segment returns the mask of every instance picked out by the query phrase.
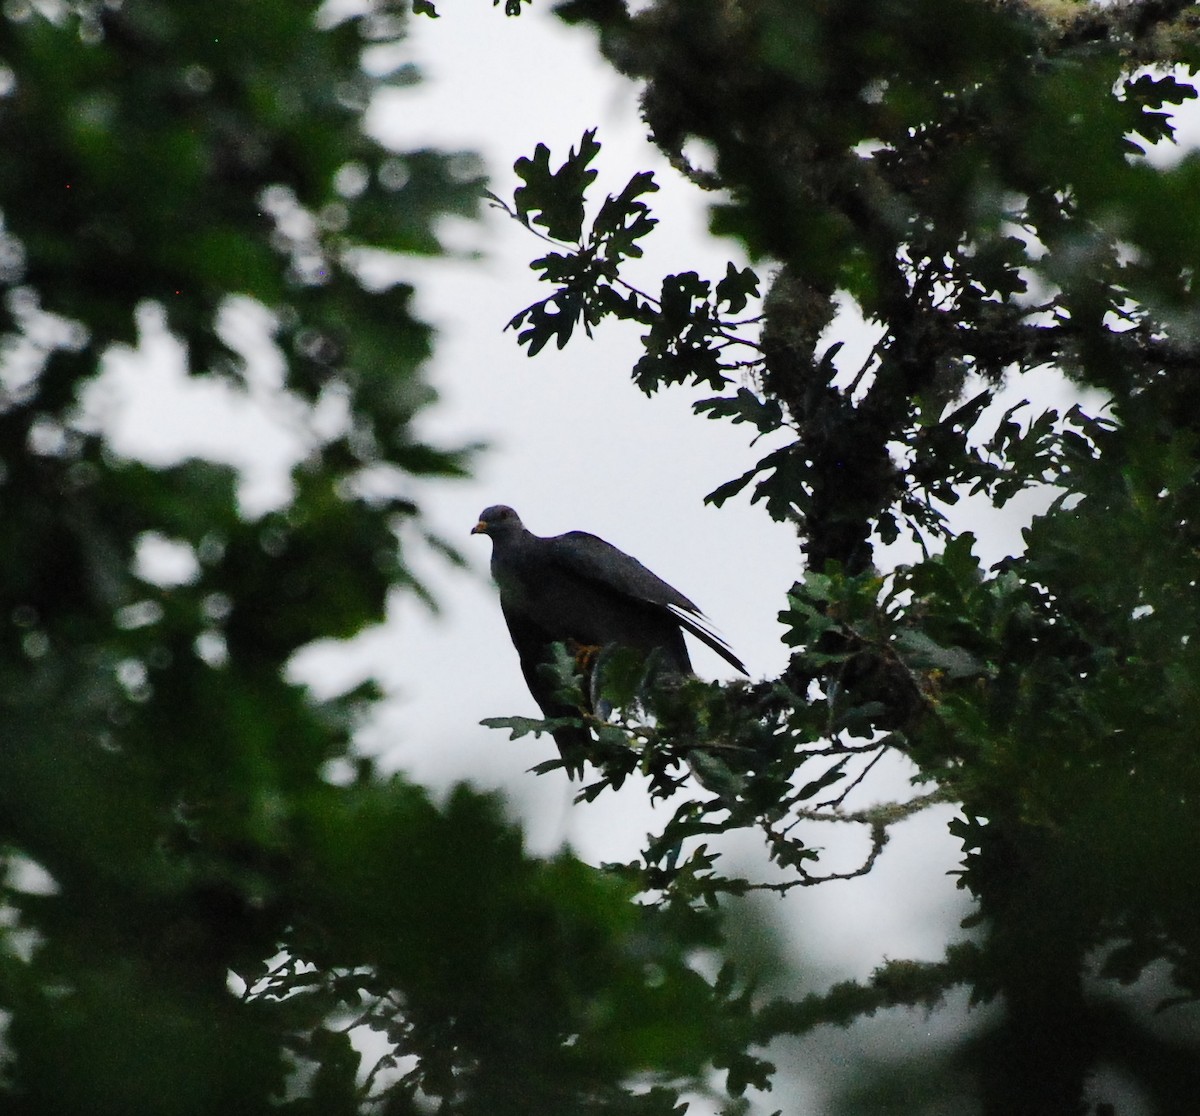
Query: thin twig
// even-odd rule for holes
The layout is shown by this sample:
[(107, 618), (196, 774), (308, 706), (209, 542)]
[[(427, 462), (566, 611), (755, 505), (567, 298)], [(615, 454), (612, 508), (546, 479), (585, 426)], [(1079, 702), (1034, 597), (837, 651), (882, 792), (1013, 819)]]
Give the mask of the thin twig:
[(844, 789), (837, 797), (817, 804), (816, 809), (840, 807), (846, 798), (856, 787), (860, 785), (872, 769), (882, 758), (886, 753), (886, 747), (881, 745), (876, 755), (866, 764), (862, 770)]

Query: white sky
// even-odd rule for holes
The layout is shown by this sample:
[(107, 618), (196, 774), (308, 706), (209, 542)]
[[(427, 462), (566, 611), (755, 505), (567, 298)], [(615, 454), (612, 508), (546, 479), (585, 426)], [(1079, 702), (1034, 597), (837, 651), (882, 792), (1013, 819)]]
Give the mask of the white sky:
[[(438, 789), (463, 779), (505, 791), (534, 851), (550, 851), (566, 841), (591, 862), (632, 858), (649, 828), (662, 824), (634, 785), (587, 806), (574, 806), (565, 776), (534, 777), (527, 768), (555, 754), (549, 739), (507, 742), (507, 734), (479, 727), (481, 717), (537, 712), (525, 689), (487, 572), (490, 543), (467, 535), (480, 509), (491, 503), (512, 503), (536, 533), (589, 529), (631, 553), (700, 604), (757, 677), (777, 675), (787, 662), (776, 616), (802, 567), (793, 533), (741, 498), (718, 510), (703, 505), (704, 494), (750, 467), (766, 450), (749, 446), (747, 428), (692, 417), (689, 404), (709, 393), (676, 389), (647, 400), (628, 380), (638, 349), (637, 328), (613, 326), (530, 360), (502, 327), (512, 314), (543, 295), (527, 266), (541, 242), (494, 210), (481, 227), (451, 224), (446, 235), (460, 249), (484, 252), (483, 261), (412, 262), (420, 312), (440, 330), (430, 375), (442, 398), (421, 421), (422, 432), (436, 443), (489, 442), (473, 480), (415, 487), (431, 524), (469, 553), (474, 569), (467, 575), (420, 554), (417, 561), (443, 608), (435, 618), (409, 597), (396, 598), (387, 623), (347, 645), (328, 645), (300, 655), (296, 671), (319, 691), (335, 692), (369, 673), (382, 679), (391, 696), (362, 741), (386, 765)], [(599, 127), (598, 198), (620, 189), (633, 172), (653, 168), (662, 190), (650, 199), (659, 221), (640, 272), (652, 290), (663, 273), (691, 269), (718, 279), (738, 247), (707, 238), (702, 194), (681, 181), (643, 137), (634, 90), (599, 62), (589, 34), (560, 27), (540, 5), (514, 21), (479, 0), (443, 0), (440, 20), (412, 19), (412, 46), (428, 81), (381, 97), (370, 119), (375, 134), (400, 150), (423, 146), (480, 151), (499, 195), (512, 195), (512, 162), (544, 141), (558, 163), (586, 128)], [(243, 502), (250, 511), (270, 507), (286, 492), (286, 470), (305, 443), (307, 418), (283, 405), (276, 368), (268, 356), (246, 401), (212, 380), (186, 380), (177, 347), (155, 332), (152, 309), (145, 319), (150, 360), (115, 359), (90, 400), (91, 421), (104, 423), (119, 451), (162, 463), (200, 452), (232, 461), (244, 470)], [(770, 908), (815, 987), (848, 975), (864, 976), (885, 957), (937, 959), (964, 908), (949, 876), (956, 848), (945, 835), (948, 807), (901, 827), (871, 878), (798, 893)], [(889, 1013), (847, 1035), (818, 1036), (803, 1045), (804, 1082), (785, 1076), (764, 1109), (819, 1111), (822, 1083), (859, 1044), (882, 1056), (897, 1041), (956, 1026), (952, 1017), (931, 1023), (913, 1014)], [(976, 524), (989, 562), (1009, 551), (1037, 501)], [(729, 669), (706, 649), (694, 645), (699, 673), (728, 678)], [(904, 773), (895, 769), (879, 794), (902, 793)], [(254, 310), (228, 326), (255, 332)], [(1061, 384), (1046, 381), (1046, 395), (1067, 398)]]
[[(749, 446), (748, 428), (692, 417), (691, 402), (710, 393), (677, 388), (648, 400), (629, 382), (629, 370), (639, 354), (636, 327), (615, 326), (530, 360), (502, 327), (513, 313), (543, 295), (527, 266), (543, 246), (501, 213), (491, 212), (482, 238), (465, 238), (488, 253), (485, 264), (428, 266), (420, 274), (421, 308), (442, 331), (432, 372), (442, 403), (428, 413), (424, 430), (447, 441), (485, 439), (493, 446), (468, 484), (429, 486), (424, 503), (434, 522), (473, 555), (476, 577), (433, 575), (445, 613), (432, 619), (411, 601), (400, 602), (387, 629), (367, 637), (396, 694), (367, 741), (396, 765), (431, 785), (464, 777), (503, 788), (526, 821), (531, 847), (548, 850), (566, 839), (591, 862), (632, 858), (649, 828), (662, 825), (634, 784), (591, 805), (572, 806), (565, 776), (530, 776), (527, 767), (555, 754), (549, 739), (516, 741), (475, 726), (485, 716), (537, 712), (523, 685), (487, 572), (490, 543), (467, 535), (480, 508), (510, 502), (537, 534), (587, 529), (630, 552), (701, 605), (758, 677), (775, 676), (787, 665), (776, 616), (801, 568), (795, 535), (741, 498), (719, 510), (703, 505), (704, 495), (751, 466), (767, 449)], [(678, 177), (644, 138), (633, 87), (599, 63), (589, 34), (563, 28), (536, 10), (513, 21), (476, 3), (440, 5), (440, 21), (414, 21), (414, 44), (428, 83), (382, 99), (373, 122), (378, 134), (397, 146), (458, 144), (484, 153), (495, 192), (505, 198), (518, 183), (511, 164), (543, 141), (559, 162), (587, 127), (599, 128), (597, 200), (620, 189), (634, 172), (653, 168), (661, 190), (649, 199), (659, 220), (641, 270), (652, 291), (665, 273), (690, 269), (719, 279), (729, 258), (742, 262), (736, 245), (707, 238), (703, 195)], [(884, 955), (938, 958), (961, 903), (946, 872), (953, 866), (953, 847), (942, 837), (949, 811), (901, 828), (874, 879), (824, 887), (765, 906), (798, 951), (815, 986), (850, 973), (864, 976)], [(822, 1078), (846, 1058), (844, 1043), (868, 1043), (881, 1053), (897, 1041), (893, 1019), (852, 1035), (823, 1036), (802, 1046), (803, 1077), (783, 1073), (763, 1110), (818, 1111)], [(728, 667), (705, 649), (693, 646), (698, 671), (728, 678)]]

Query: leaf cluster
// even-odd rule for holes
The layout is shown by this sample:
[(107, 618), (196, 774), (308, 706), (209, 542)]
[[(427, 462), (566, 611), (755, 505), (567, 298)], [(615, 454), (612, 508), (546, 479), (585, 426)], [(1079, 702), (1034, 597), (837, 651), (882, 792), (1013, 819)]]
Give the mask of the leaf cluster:
[[(910, 766), (915, 786), (962, 807), (950, 833), (961, 845), (960, 883), (976, 904), (968, 927), (977, 937), (889, 995), (874, 983), (844, 985), (769, 1016), (784, 1031), (852, 1020), (889, 1004), (933, 1005), (955, 984), (1002, 1006), (988, 1032), (957, 1055), (986, 1111), (1082, 1112), (1095, 1067), (1118, 1060), (1163, 1113), (1195, 1108), (1200, 1088), (1181, 1051), (1194, 1049), (1184, 1027), (1156, 1031), (1113, 986), (1164, 973), (1162, 1004), (1195, 1003), (1197, 963), (1187, 856), (1196, 843), (1195, 682), (1198, 429), (1190, 393), (1197, 369), (1194, 286), (1200, 224), (1197, 156), (1148, 157), (1174, 141), (1174, 111), (1195, 98), (1200, 51), (1194, 14), (1185, 3), (1097, 5), (923, 1), (865, 5), (665, 0), (639, 7), (579, 0), (559, 8), (566, 21), (591, 25), (612, 65), (643, 84), (642, 109), (654, 143), (703, 189), (719, 188), (711, 224), (773, 270), (755, 328), (715, 321), (711, 287), (685, 273), (664, 280), (683, 323), (654, 322), (633, 376), (644, 390), (688, 380), (720, 389), (697, 410), (744, 425), (769, 448), (756, 466), (708, 496), (717, 505), (745, 491), (773, 517), (796, 524), (807, 564), (781, 615), (792, 657), (783, 677), (750, 687), (639, 690), (619, 727), (657, 794), (685, 799), (636, 870), (682, 902), (705, 904), (751, 885), (788, 887), (815, 878), (815, 843), (795, 836), (825, 807), (868, 827), (868, 868), (888, 825), (927, 796), (870, 810), (842, 808), (842, 793), (868, 795), (876, 751)], [(985, 569), (956, 503), (1001, 509), (1018, 496), (1042, 498), (1042, 508), (1006, 560)], [(783, 878), (745, 882), (723, 876), (720, 837), (746, 825), (758, 828)], [(857, 367), (842, 352), (854, 317), (866, 321), (874, 343)], [(903, 1096), (909, 1078), (889, 1067), (856, 1099)], [(879, 572), (882, 553), (906, 532), (923, 560)], [(672, 362), (691, 328), (713, 341), (706, 359)], [(1050, 379), (1077, 387), (1078, 402), (1046, 405), (1040, 385)], [(711, 355), (736, 335), (742, 362)], [(695, 149), (712, 153), (705, 168), (690, 162)], [(937, 1090), (918, 1094), (932, 1112)]]
[(511, 205), (492, 195), (492, 202), (530, 229), (537, 225), (559, 249), (532, 261), (540, 280), (554, 285), (554, 293), (519, 312), (508, 324), (532, 357), (553, 340), (561, 350), (581, 325), (589, 337), (594, 327), (608, 318), (632, 321), (649, 328), (643, 336), (646, 351), (633, 372), (634, 381), (648, 394), (666, 384), (693, 382), (719, 388), (728, 382), (728, 372), (737, 367), (726, 352), (746, 345), (736, 333), (735, 315), (741, 314), (758, 291), (758, 278), (753, 271), (728, 265), (725, 276), (714, 283), (690, 272), (664, 277), (658, 296), (647, 295), (621, 278), (621, 265), (644, 254), (640, 242), (657, 223), (643, 197), (659, 189), (650, 172), (636, 173), (617, 196), (607, 195), (585, 232), (587, 190), (598, 174), (589, 166), (601, 149), (592, 128), (556, 171), (551, 169), (549, 148), (539, 144), (532, 158), (520, 158), (513, 167), (524, 184), (516, 189)]
[[(15, 153), (0, 169), (0, 497), (0, 1015), (0, 1108), (23, 1114), (359, 1113), (364, 1111), (677, 1113), (682, 1088), (702, 1088), (713, 1059), (742, 1048), (744, 1023), (691, 961), (713, 929), (636, 904), (632, 884), (571, 857), (533, 858), (493, 797), (462, 786), (438, 803), (401, 777), (385, 778), (353, 750), (354, 731), (382, 695), (371, 678), (333, 695), (316, 693), (295, 676), (296, 655), (378, 624), (395, 593), (428, 594), (413, 571), (410, 543), (456, 557), (424, 524), (412, 479), (463, 476), (470, 450), (421, 442), (412, 421), (433, 396), (423, 372), (431, 331), (414, 316), (407, 285), (369, 282), (362, 259), (441, 252), (436, 226), (445, 214), (474, 215), (481, 194), (469, 162), (448, 152), (384, 150), (361, 125), (379, 85), (413, 80), (408, 68), (370, 78), (362, 51), (400, 40), (404, 4), (376, 2), (339, 15), (316, 3), (129, 3), (9, 5), (0, 14), (0, 145)], [(296, 427), (297, 460), (275, 507), (248, 512), (238, 470), (217, 460), (141, 461), (118, 452), (104, 424), (80, 418), (87, 396), (113, 362), (145, 358), (131, 349), (156, 316), (185, 355), (188, 376), (220, 379), (233, 406), (277, 370), (269, 401)], [(267, 323), (256, 354), (233, 341), (224, 315), (241, 305)]]

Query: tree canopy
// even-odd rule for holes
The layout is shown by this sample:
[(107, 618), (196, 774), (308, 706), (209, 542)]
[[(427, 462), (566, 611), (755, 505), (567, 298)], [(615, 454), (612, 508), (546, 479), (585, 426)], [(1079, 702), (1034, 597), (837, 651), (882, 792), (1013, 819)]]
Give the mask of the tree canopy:
[[(644, 392), (683, 382), (716, 390), (696, 411), (784, 439), (753, 469), (708, 496), (717, 505), (746, 490), (772, 517), (794, 523), (808, 569), (780, 612), (794, 656), (783, 676), (746, 689), (711, 690), (683, 703), (640, 695), (657, 720), (599, 727), (602, 778), (587, 794), (648, 766), (663, 797), (677, 795), (684, 760), (711, 796), (689, 794), (637, 867), (640, 879), (689, 901), (825, 880), (810, 822), (854, 820), (871, 832), (870, 870), (893, 822), (934, 801), (959, 803), (960, 882), (976, 903), (967, 934), (939, 965), (883, 964), (869, 986), (843, 986), (800, 1003), (766, 1005), (757, 1017), (760, 1038), (845, 1021), (897, 1003), (929, 1006), (957, 985), (1001, 1012), (958, 1056), (972, 1083), (955, 1094), (964, 1111), (1061, 1113), (1110, 1110), (1089, 1083), (1099, 1067), (1118, 1065), (1157, 1111), (1188, 1111), (1200, 1096), (1191, 1026), (1197, 993), (1195, 897), (1187, 882), (1197, 838), (1197, 479), (1195, 266), (1200, 257), (1200, 157), (1184, 151), (1167, 160), (1174, 110), (1193, 99), (1198, 27), (1191, 4), (899, 3), (658, 2), (631, 14), (623, 4), (574, 0), (559, 11), (598, 30), (605, 57), (643, 85), (642, 110), (653, 141), (700, 187), (713, 190), (712, 231), (735, 237), (770, 270), (668, 274), (653, 293), (628, 284), (621, 270), (653, 228), (651, 175), (640, 174), (589, 214), (584, 204), (598, 141), (590, 131), (555, 170), (546, 148), (520, 161), (512, 215), (559, 243), (532, 265), (554, 291), (511, 322), (531, 354), (613, 317), (642, 326), (645, 352), (631, 373)], [(969, 495), (998, 507), (1027, 490), (1048, 494), (1017, 555), (984, 569), (952, 506)], [(769, 881), (731, 877), (699, 837), (756, 827), (781, 871)], [(900, 803), (872, 802), (870, 770), (887, 753), (912, 765), (913, 797)], [(912, 1083), (901, 1073), (865, 1084), (851, 1104), (901, 1103)], [(1039, 402), (1039, 381), (1062, 374), (1088, 399), (1059, 413)], [(859, 318), (878, 339), (863, 365), (849, 368), (838, 353)], [(1153, 1018), (1113, 991), (1148, 975), (1164, 1013)], [(904, 534), (920, 545), (924, 560), (895, 566), (882, 549)], [(640, 696), (629, 678), (612, 682), (618, 705)], [(998, 410), (1002, 389), (1021, 401)]]
[[(371, 683), (326, 701), (288, 678), (294, 652), (320, 638), (345, 638), (382, 619), (389, 592), (422, 592), (401, 542), (431, 537), (405, 478), (461, 476), (471, 461), (466, 448), (422, 444), (411, 421), (433, 396), (423, 375), (431, 331), (413, 316), (411, 287), (369, 282), (362, 261), (372, 253), (437, 254), (437, 219), (477, 212), (483, 183), (457, 152), (384, 150), (362, 130), (373, 90), (414, 75), (363, 67), (364, 50), (400, 42), (403, 8), (379, 2), (338, 18), (318, 3), (131, 3), (8, 5), (0, 16), (0, 210), (3, 216), (0, 609), (0, 853), (3, 857), (0, 1006), (5, 1024), (0, 1093), (7, 1113), (410, 1112), (434, 1102), (464, 1112), (665, 1110), (655, 1088), (626, 1103), (625, 1079), (691, 1081), (727, 1038), (707, 984), (684, 963), (688, 951), (715, 933), (703, 919), (671, 924), (633, 903), (633, 887), (563, 855), (532, 858), (495, 797), (462, 787), (441, 804), (401, 778), (382, 778), (350, 746), (354, 726), (379, 695)], [(277, 398), (306, 436), (285, 503), (261, 515), (241, 506), (237, 470), (199, 457), (163, 468), (124, 456), (80, 415), (87, 387), (156, 312), (186, 352), (189, 372), (245, 391), (255, 358), (282, 368)], [(233, 343), (223, 315), (249, 299), (271, 322), (258, 354)], [(166, 549), (183, 573), (165, 578), (147, 558)], [(364, 1063), (352, 1042), (375, 1033)]]
[[(1200, 818), (1198, 614), (1197, 265), (1200, 261), (1200, 157), (1171, 148), (1173, 111), (1194, 98), (1200, 31), (1193, 5), (894, 0), (855, 4), (802, 0), (569, 0), (558, 13), (595, 31), (604, 58), (639, 84), (650, 137), (712, 201), (712, 231), (739, 239), (755, 266), (670, 274), (650, 293), (623, 278), (656, 224), (649, 172), (604, 200), (590, 196), (603, 137), (589, 130), (567, 154), (539, 147), (515, 163), (522, 186), (500, 205), (553, 244), (533, 264), (551, 292), (511, 322), (530, 354), (624, 319), (644, 335), (632, 380), (646, 393), (679, 383), (704, 389), (697, 414), (741, 424), (776, 448), (708, 498), (718, 505), (743, 494), (795, 529), (806, 574), (778, 592), (789, 666), (779, 679), (659, 688), (635, 656), (606, 655), (594, 680), (615, 716), (579, 715), (591, 738), (588, 800), (642, 775), (669, 815), (634, 863), (600, 867), (528, 854), (497, 798), (464, 785), (440, 803), (402, 777), (383, 777), (353, 748), (354, 725), (381, 695), (371, 684), (322, 700), (286, 672), (299, 648), (379, 622), (391, 591), (421, 594), (406, 543), (421, 538), (454, 561), (409, 495), (408, 477), (458, 477), (472, 466), (470, 448), (422, 443), (412, 421), (432, 401), (423, 366), (431, 346), (407, 285), (372, 283), (363, 261), (378, 253), (438, 254), (438, 218), (476, 213), (485, 184), (455, 152), (385, 150), (362, 129), (372, 92), (415, 74), (362, 63), (367, 48), (400, 43), (407, 14), (437, 15), (433, 3), (46, 2), (7, 4), (0, 16), (0, 509), (0, 721), (0, 1007), (5, 1023), (0, 1094), (11, 1113), (680, 1112), (685, 1097), (717, 1092), (731, 1114), (772, 1081), (767, 1044), (899, 1006), (935, 1010), (953, 988), (997, 1008), (955, 1048), (857, 1072), (835, 1104), (841, 1112), (1105, 1113), (1128, 1101), (1095, 1078), (1115, 1066), (1151, 1112), (1192, 1113), (1200, 1098), (1194, 1021), (1200, 976), (1193, 862)], [(973, 916), (941, 962), (883, 960), (871, 979), (776, 999), (760, 994), (723, 950), (720, 916), (737, 899), (870, 872), (897, 821), (947, 802)], [(201, 457), (165, 467), (127, 458), (80, 414), (87, 389), (154, 311), (186, 353), (189, 373), (244, 391), (260, 358), (232, 339), (224, 315), (247, 303), (270, 321), (263, 344), (306, 439), (285, 503), (261, 514), (240, 504), (237, 470)], [(967, 497), (997, 508), (1031, 490), (1046, 497), (1017, 554), (986, 568), (954, 509)], [(824, 864), (818, 826), (861, 826), (869, 851), (848, 871)], [(720, 841), (736, 830), (758, 834), (771, 862), (760, 879), (728, 866)], [(912, 795), (888, 802), (872, 791), (884, 761), (911, 773)], [(1038, 402), (1051, 375), (1077, 386), (1081, 403), (1055, 411)], [(863, 320), (877, 340), (861, 367), (840, 355)], [(157, 576), (145, 555), (167, 547), (183, 563), (180, 577)], [(897, 565), (887, 546), (907, 536), (923, 558)], [(545, 730), (540, 721), (497, 717), (513, 734)], [(561, 658), (561, 695), (585, 684)]]

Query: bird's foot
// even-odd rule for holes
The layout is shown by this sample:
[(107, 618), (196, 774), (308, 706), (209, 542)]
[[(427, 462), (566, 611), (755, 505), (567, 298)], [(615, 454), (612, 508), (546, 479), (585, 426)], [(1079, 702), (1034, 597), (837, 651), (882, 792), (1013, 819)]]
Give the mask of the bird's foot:
[(572, 656), (579, 671), (589, 677), (591, 671), (602, 648), (598, 645), (585, 645), (573, 640), (567, 640), (565, 646)]

